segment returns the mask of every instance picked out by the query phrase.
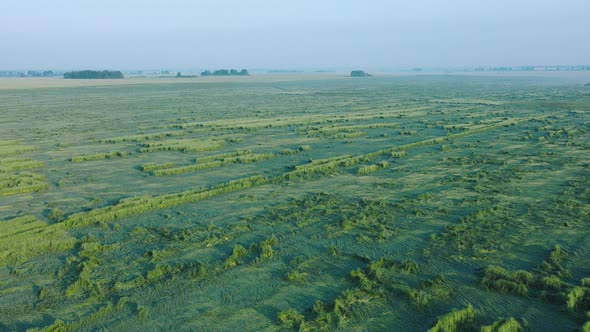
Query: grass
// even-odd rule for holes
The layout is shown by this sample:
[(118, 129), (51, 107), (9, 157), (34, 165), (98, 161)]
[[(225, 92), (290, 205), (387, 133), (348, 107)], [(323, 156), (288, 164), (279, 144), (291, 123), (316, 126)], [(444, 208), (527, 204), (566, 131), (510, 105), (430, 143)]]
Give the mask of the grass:
[(112, 151), (110, 152), (104, 153), (100, 153), (88, 155), (74, 156), (69, 159), (73, 162), (79, 163), (78, 162), (92, 161), (108, 159), (113, 159), (125, 157), (130, 155), (130, 153), (118, 151)]
[(27, 145), (21, 145), (18, 141), (4, 140), (0, 140), (0, 157), (16, 156), (35, 151), (38, 147)]
[(388, 128), (398, 128), (401, 126), (396, 123), (373, 123), (375, 124), (353, 125), (344, 125), (313, 127), (308, 127), (304, 129), (305, 134), (311, 136), (329, 136), (337, 138), (355, 137), (365, 134), (359, 130), (367, 129)]
[(175, 151), (188, 153), (189, 152), (198, 152), (219, 150), (225, 146), (225, 140), (217, 140), (211, 139), (205, 140), (183, 139), (168, 139), (159, 141), (142, 143), (140, 151), (143, 153), (161, 151)]
[(191, 190), (179, 193), (156, 196), (135, 197), (122, 200), (114, 205), (96, 209), (86, 212), (77, 213), (66, 218), (63, 223), (68, 227), (77, 227), (95, 224), (100, 224), (151, 211), (199, 201), (223, 194), (245, 189), (253, 186), (268, 183), (267, 179), (261, 176), (253, 176), (235, 180), (226, 183), (214, 186), (208, 189), (203, 189)]
[[(0, 197), (0, 330), (54, 329), (123, 331), (144, 329), (245, 330), (355, 331), (372, 330), (479, 330), (579, 330), (587, 323), (590, 302), (587, 277), (590, 183), (587, 176), (590, 113), (586, 112), (590, 97), (579, 85), (557, 84), (537, 78), (430, 76), (377, 77), (362, 81), (333, 76), (309, 79), (304, 74), (267, 81), (254, 77), (215, 81), (0, 91), (0, 182), (22, 191), (33, 183), (47, 189)], [(98, 162), (69, 163), (67, 158), (96, 155)], [(111, 151), (124, 153), (113, 164), (102, 159)]]
[(0, 173), (10, 173), (21, 170), (27, 170), (36, 168), (43, 167), (43, 163), (39, 161), (33, 160), (29, 158), (5, 158), (0, 161)]
[(588, 288), (586, 287), (579, 287), (579, 286), (571, 289), (571, 290), (567, 295), (567, 308), (572, 311), (576, 310), (581, 303), (589, 292)]
[(436, 323), (428, 332), (452, 332), (456, 331), (465, 330), (477, 314), (477, 312), (470, 303), (468, 306), (463, 309), (458, 310), (454, 310), (440, 317)]
[(48, 185), (44, 176), (40, 174), (29, 172), (30, 169), (42, 167), (44, 163), (27, 158), (6, 158), (0, 160), (0, 196), (8, 196), (27, 193), (36, 192), (46, 189)]
[(529, 272), (521, 270), (517, 271), (509, 271), (497, 266), (490, 266), (484, 270), (482, 279), (480, 281), (481, 284), (488, 289), (506, 293), (512, 293), (520, 295), (528, 295), (529, 287), (534, 280), (534, 275)]
[(159, 164), (151, 163), (147, 163), (140, 166), (141, 170), (145, 172), (150, 172), (158, 170), (173, 168), (175, 167), (175, 163), (165, 163)]
[(103, 139), (99, 140), (99, 142), (104, 143), (111, 143), (111, 144), (123, 142), (141, 142), (151, 140), (160, 140), (166, 138), (179, 136), (183, 136), (187, 133), (180, 131), (170, 131), (168, 132), (154, 133), (148, 134), (132, 135), (115, 137), (111, 138)]
[(304, 320), (304, 316), (293, 309), (289, 309), (279, 312), (277, 319), (280, 325), (284, 328), (290, 329), (294, 328), (298, 329), (301, 325)]
[(60, 224), (48, 224), (39, 220), (33, 216), (24, 216), (2, 222), (11, 227), (4, 227), (0, 228), (0, 266), (15, 265), (26, 262), (40, 256), (64, 252), (73, 249), (77, 240), (67, 233)]
[(511, 317), (512, 318), (506, 319), (501, 319), (495, 322), (491, 325), (486, 326), (482, 326), (481, 332), (520, 332), (524, 330), (522, 326), (518, 321)]
[(156, 169), (152, 169), (151, 173), (155, 176), (166, 176), (183, 174), (211, 168), (215, 168), (237, 163), (245, 164), (269, 159), (276, 157), (278, 155), (271, 153), (246, 153), (231, 157), (224, 157), (220, 160), (216, 160), (178, 167), (164, 167)]

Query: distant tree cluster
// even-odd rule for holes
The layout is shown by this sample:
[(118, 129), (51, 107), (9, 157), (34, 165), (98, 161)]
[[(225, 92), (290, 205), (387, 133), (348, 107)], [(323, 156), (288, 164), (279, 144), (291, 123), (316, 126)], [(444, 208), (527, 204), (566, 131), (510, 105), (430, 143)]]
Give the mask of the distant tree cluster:
[(0, 71), (0, 77), (49, 77), (56, 76), (57, 74), (51, 70), (41, 71), (28, 70), (25, 74), (25, 72), (13, 71)]
[[(478, 72), (491, 71), (498, 71), (502, 72), (511, 71), (590, 71), (590, 66), (568, 66), (559, 65), (555, 66), (526, 66), (504, 67), (489, 67), (491, 68), (477, 67), (472, 70)], [(465, 71), (471, 71), (470, 69)]]
[(176, 76), (173, 77), (178, 78), (195, 78), (198, 76), (194, 75), (182, 75), (181, 72), (177, 72)]
[(372, 75), (367, 73), (362, 70), (353, 70), (350, 75), (352, 77), (372, 77)]
[(42, 71), (44, 72), (38, 71), (34, 71), (30, 70), (28, 71), (26, 76), (33, 77), (49, 77), (54, 76), (54, 72), (52, 70)]
[(208, 70), (201, 72), (201, 76), (248, 76), (249, 74), (247, 70), (242, 68), (241, 72), (235, 69), (226, 70), (228, 69), (220, 69), (212, 72)]
[(106, 70), (100, 71), (86, 70), (81, 71), (76, 71), (68, 72), (64, 73), (64, 79), (122, 79), (125, 77), (121, 71), (110, 71)]

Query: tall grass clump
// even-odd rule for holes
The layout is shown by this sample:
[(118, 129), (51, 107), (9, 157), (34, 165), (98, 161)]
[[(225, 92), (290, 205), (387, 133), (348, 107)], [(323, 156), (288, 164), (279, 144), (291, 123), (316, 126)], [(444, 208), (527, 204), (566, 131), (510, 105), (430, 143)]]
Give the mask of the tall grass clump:
[(227, 269), (232, 268), (242, 263), (244, 257), (246, 257), (249, 251), (242, 246), (240, 245), (235, 245), (232, 252), (232, 255), (227, 258), (224, 263), (224, 267)]
[(485, 288), (505, 293), (511, 293), (521, 295), (526, 295), (529, 290), (529, 286), (534, 282), (534, 275), (527, 271), (522, 270), (514, 271), (509, 271), (497, 266), (490, 266), (483, 271), (483, 275), (479, 283), (485, 287)]
[(459, 310), (455, 310), (440, 317), (437, 322), (428, 332), (453, 332), (457, 331), (466, 330), (469, 324), (476, 316), (477, 312), (470, 303), (466, 308)]
[(273, 246), (276, 246), (279, 241), (274, 235), (269, 238), (263, 241), (258, 244), (258, 248), (260, 252), (259, 260), (261, 261), (269, 259), (273, 257), (274, 255), (274, 251)]
[(516, 319), (512, 318), (506, 319), (501, 319), (495, 322), (491, 325), (486, 326), (482, 326), (480, 331), (483, 332), (520, 332), (524, 330), (522, 326)]
[(360, 175), (366, 175), (374, 172), (378, 170), (381, 167), (378, 165), (369, 165), (361, 167), (357, 170), (357, 174)]
[(567, 295), (567, 308), (572, 311), (576, 310), (585, 297), (588, 293), (589, 289), (585, 287), (578, 286), (573, 288), (572, 288), (568, 294)]
[(299, 329), (301, 325), (304, 321), (304, 316), (294, 309), (288, 309), (278, 313), (277, 319), (281, 327), (288, 329)]

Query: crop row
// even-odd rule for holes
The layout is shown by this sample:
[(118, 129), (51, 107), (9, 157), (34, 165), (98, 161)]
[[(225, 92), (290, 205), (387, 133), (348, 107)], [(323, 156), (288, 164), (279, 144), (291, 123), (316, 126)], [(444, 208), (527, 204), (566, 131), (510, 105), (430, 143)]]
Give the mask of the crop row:
[(78, 162), (91, 161), (109, 159), (121, 158), (130, 155), (130, 153), (118, 151), (111, 151), (111, 152), (88, 155), (75, 156), (71, 158), (72, 163), (73, 162)]
[(227, 182), (207, 189), (201, 189), (186, 191), (178, 193), (155, 196), (149, 196), (135, 197), (121, 200), (118, 204), (85, 212), (76, 213), (64, 220), (64, 224), (69, 227), (80, 226), (107, 222), (126, 217), (140, 214), (146, 212), (198, 201), (210, 198), (226, 193), (233, 192), (254, 186), (267, 183), (268, 179), (262, 176), (253, 176)]
[[(257, 185), (265, 184), (271, 182), (279, 182), (312, 174), (329, 172), (341, 166), (348, 167), (364, 162), (379, 156), (388, 154), (402, 156), (401, 152), (411, 148), (435, 144), (458, 137), (507, 125), (507, 121), (483, 127), (463, 133), (434, 138), (385, 149), (358, 156), (342, 156), (315, 161), (305, 165), (298, 165), (292, 170), (272, 179), (268, 179), (262, 176), (256, 176), (235, 180), (206, 189), (199, 189), (158, 196), (147, 196), (124, 199), (115, 205), (84, 212), (77, 213), (64, 220), (65, 224), (71, 227), (106, 222), (150, 211), (206, 199), (225, 193), (237, 191)], [(514, 119), (509, 121), (513, 123)]]
[(140, 166), (141, 170), (145, 172), (149, 172), (163, 169), (172, 168), (176, 166), (175, 164), (170, 162), (170, 163), (157, 164), (153, 163), (147, 163)]
[(189, 152), (193, 152), (212, 151), (220, 149), (225, 145), (225, 140), (204, 140), (182, 139), (173, 139), (171, 140), (159, 141), (151, 143), (143, 143), (140, 152), (170, 151)]
[(6, 174), (0, 173), (0, 196), (14, 195), (24, 193), (35, 192), (47, 188), (48, 186), (43, 175), (32, 173)]
[(156, 176), (165, 176), (182, 174), (210, 168), (222, 167), (223, 166), (234, 163), (248, 163), (272, 158), (277, 156), (275, 154), (269, 153), (265, 154), (261, 153), (259, 154), (252, 154), (240, 156), (229, 158), (222, 160), (217, 160), (208, 162), (172, 168), (155, 170), (151, 173)]
[(141, 142), (149, 140), (160, 139), (177, 136), (181, 136), (185, 135), (185, 132), (179, 131), (173, 131), (169, 132), (157, 133), (149, 134), (131, 135), (127, 136), (123, 136), (99, 140), (99, 142), (104, 143), (132, 142)]
[(196, 122), (171, 125), (171, 127), (183, 129), (192, 127), (205, 128), (230, 129), (252, 129), (278, 127), (308, 125), (315, 125), (327, 123), (331, 123), (368, 120), (390, 118), (398, 118), (401, 114), (418, 112), (428, 109), (428, 107), (416, 107), (414, 108), (398, 109), (386, 111), (370, 112), (362, 112), (331, 114), (326, 114), (306, 115), (278, 118), (270, 118), (265, 120), (248, 118), (227, 120), (220, 120), (204, 122)]
[(18, 155), (33, 151), (34, 151), (38, 148), (34, 146), (20, 145), (18, 142), (14, 141), (0, 141), (0, 157), (12, 156), (13, 155)]
[(374, 124), (356, 125), (342, 126), (320, 127), (308, 127), (303, 130), (306, 135), (315, 136), (319, 135), (328, 136), (334, 136), (338, 138), (350, 137), (354, 136), (358, 136), (363, 134), (360, 130), (366, 129), (385, 128), (399, 128), (400, 125), (397, 123), (378, 123)]
[(61, 252), (73, 248), (76, 241), (63, 228), (60, 224), (47, 224), (39, 220), (33, 216), (24, 216), (1, 222), (11, 227), (0, 227), (0, 266), (9, 265), (19, 263), (44, 254), (55, 252)]
[(238, 151), (208, 156), (202, 157), (198, 157), (196, 161), (202, 163), (208, 162), (212, 161), (223, 160), (227, 158), (235, 157), (253, 153), (249, 150), (238, 150)]
[(34, 160), (27, 158), (8, 158), (0, 160), (0, 173), (4, 173), (13, 172), (19, 170), (30, 169), (44, 166), (42, 162)]

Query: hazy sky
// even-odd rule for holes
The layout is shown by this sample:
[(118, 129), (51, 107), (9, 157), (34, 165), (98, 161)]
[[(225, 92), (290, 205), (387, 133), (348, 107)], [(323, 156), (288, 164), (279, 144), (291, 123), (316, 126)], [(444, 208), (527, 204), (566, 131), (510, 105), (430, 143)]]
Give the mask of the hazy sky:
[(360, 0), (356, 1), (340, 0), (210, 0), (193, 1), (171, 0), (0, 0), (0, 69), (70, 69), (93, 68), (129, 69), (186, 68), (289, 68), (294, 69), (353, 68), (382, 69), (387, 68), (489, 66), (541, 64), (590, 64), (590, 0)]

